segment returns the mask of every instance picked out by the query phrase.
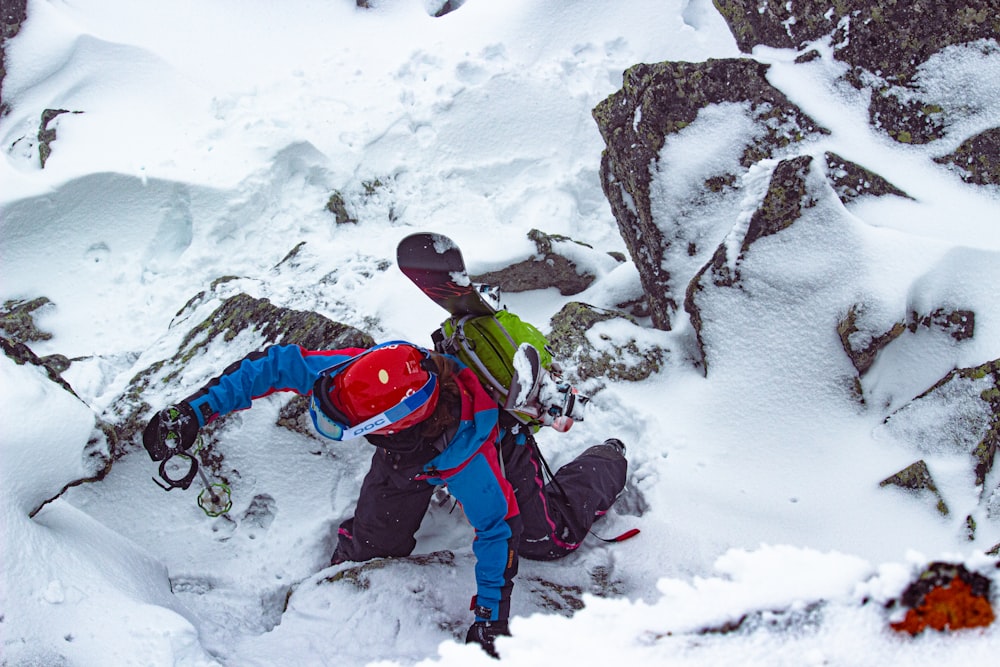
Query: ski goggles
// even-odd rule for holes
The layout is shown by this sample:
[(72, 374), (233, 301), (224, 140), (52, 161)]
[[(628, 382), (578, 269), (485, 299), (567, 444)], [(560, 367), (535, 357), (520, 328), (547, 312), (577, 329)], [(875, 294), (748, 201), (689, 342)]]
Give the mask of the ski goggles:
[(433, 395), (437, 384), (437, 375), (428, 371), (428, 380), (422, 387), (404, 398), (394, 406), (356, 425), (351, 425), (348, 417), (334, 405), (330, 397), (330, 391), (333, 386), (333, 377), (366, 354), (385, 346), (404, 343), (392, 342), (375, 347), (361, 354), (322, 371), (314, 386), (310, 403), (310, 413), (315, 429), (324, 437), (337, 441), (346, 441), (355, 439), (385, 428), (404, 419), (425, 405)]

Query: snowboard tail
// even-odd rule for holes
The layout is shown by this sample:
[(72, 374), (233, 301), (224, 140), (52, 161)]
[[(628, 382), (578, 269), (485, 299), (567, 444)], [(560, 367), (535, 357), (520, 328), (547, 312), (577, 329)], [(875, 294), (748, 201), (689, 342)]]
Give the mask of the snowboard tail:
[(432, 336), (436, 351), (455, 355), (473, 370), (502, 407), (520, 422), (535, 428), (545, 425), (564, 432), (576, 421), (582, 421), (585, 404), (590, 400), (550, 373), (551, 358), (544, 336), (535, 328), (508, 311), (493, 306), (490, 302), (499, 303), (499, 293), (486, 286), (476, 286), (469, 278), (461, 251), (450, 238), (437, 233), (418, 233), (405, 237), (397, 246), (397, 263), (402, 272), (428, 297), (451, 315)]
[(480, 293), (479, 289), (470, 281), (460, 249), (448, 237), (433, 233), (417, 233), (404, 238), (397, 247), (397, 264), (403, 273), (428, 297), (452, 315), (492, 315), (496, 310)]

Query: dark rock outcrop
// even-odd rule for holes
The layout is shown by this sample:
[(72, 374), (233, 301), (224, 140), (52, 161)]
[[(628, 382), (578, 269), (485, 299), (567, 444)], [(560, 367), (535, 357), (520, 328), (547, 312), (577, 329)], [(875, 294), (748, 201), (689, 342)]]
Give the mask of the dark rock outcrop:
[(36, 311), (53, 305), (47, 297), (39, 297), (28, 301), (14, 300), (6, 302), (0, 310), (0, 329), (7, 337), (20, 342), (27, 342), (47, 340), (51, 338), (51, 334), (37, 328), (34, 319)]
[(66, 109), (45, 109), (42, 113), (37, 137), (40, 163), (41, 168), (45, 167), (46, 163), (52, 152), (52, 148), (51, 144), (57, 139), (57, 131), (55, 127), (50, 127), (50, 123), (62, 114), (71, 113), (82, 113), (78, 111), (71, 112)]
[(997, 617), (992, 605), (992, 582), (990, 577), (968, 569), (962, 564), (939, 561), (928, 565), (904, 591), (898, 602), (907, 611), (903, 619), (890, 625), (894, 630), (916, 635), (927, 629), (942, 631), (955, 631), (967, 628), (978, 628), (991, 625)]
[(707, 373), (709, 361), (706, 354), (702, 331), (704, 324), (700, 296), (705, 290), (715, 287), (738, 288), (741, 280), (740, 267), (744, 256), (756, 242), (763, 238), (777, 234), (786, 229), (799, 220), (804, 210), (814, 207), (817, 201), (815, 189), (808, 184), (808, 177), (813, 160), (807, 155), (780, 161), (772, 172), (767, 190), (759, 206), (751, 217), (738, 247), (734, 249), (733, 244), (721, 243), (711, 258), (689, 282), (684, 301), (684, 308), (689, 317), (698, 342), (703, 369)]
[(748, 54), (757, 45), (804, 50), (810, 42), (829, 36), (834, 58), (851, 66), (846, 79), (858, 88), (872, 88), (869, 115), (873, 125), (881, 128), (898, 141), (906, 143), (927, 143), (943, 136), (950, 110), (921, 99), (915, 80), (920, 66), (945, 47), (995, 39), (1000, 33), (1000, 15), (994, 0), (961, 0), (949, 3), (920, 0), (908, 2), (861, 0), (843, 0), (832, 4), (818, 0), (802, 0), (793, 4), (780, 0), (713, 0), (727, 22), (740, 50)]
[(971, 184), (979, 185), (1000, 186), (1000, 128), (993, 128), (977, 135), (963, 142), (956, 151), (945, 156), (936, 158), (937, 163), (948, 164), (958, 171), (964, 181)]
[[(746, 168), (764, 158), (773, 157), (806, 138), (826, 132), (765, 80), (766, 66), (750, 60), (731, 59), (692, 63), (637, 64), (625, 72), (623, 88), (599, 104), (592, 112), (607, 146), (603, 154), (601, 168), (602, 185), (632, 258), (639, 270), (644, 290), (650, 298), (650, 312), (654, 327), (671, 330), (679, 295), (690, 276), (674, 276), (668, 268), (672, 255), (690, 256), (698, 250), (689, 242), (683, 243), (669, 234), (670, 222), (657, 219), (650, 200), (650, 184), (667, 136), (680, 132), (696, 121), (701, 111), (713, 105), (728, 104), (745, 106), (747, 115), (761, 130), (747, 138), (735, 159), (738, 167)], [(708, 176), (703, 184), (706, 192), (718, 192), (737, 187), (740, 174), (733, 170)], [(658, 167), (669, 171), (669, 163)]]
[[(706, 229), (699, 211), (739, 192), (746, 169), (766, 158), (792, 158), (803, 141), (826, 132), (766, 81), (767, 66), (753, 60), (729, 59), (692, 63), (638, 64), (625, 72), (622, 89), (599, 104), (593, 114), (607, 146), (602, 157), (602, 184), (629, 251), (639, 271), (654, 327), (672, 329), (680, 295), (697, 271), (690, 270), (693, 258), (709, 259), (720, 232)], [(802, 50), (802, 62), (819, 57), (818, 51), (806, 51), (811, 42), (828, 38), (835, 59), (850, 65), (842, 79), (869, 94), (871, 125), (903, 143), (926, 143), (944, 136), (953, 121), (977, 112), (964, 107), (951, 109), (922, 86), (921, 67), (944, 48), (962, 48), (969, 54), (994, 57), (999, 50), (1000, 18), (989, 0), (963, 0), (954, 6), (920, 0), (910, 3), (847, 0), (832, 5), (814, 0), (791, 4), (775, 0), (716, 0), (716, 6), (726, 20), (741, 50), (748, 53), (757, 45)], [(702, 176), (702, 182), (687, 184), (692, 193), (654, 209), (652, 188), (671, 174), (671, 163), (660, 154), (669, 141), (684, 139), (685, 131), (702, 113), (728, 105), (741, 105), (754, 126), (730, 169)], [(828, 152), (825, 167), (831, 186), (845, 205), (865, 195), (912, 196), (871, 170)], [(968, 183), (995, 184), (1000, 173), (997, 132), (991, 129), (968, 140), (956, 151), (937, 160), (958, 170)], [(715, 121), (716, 133), (724, 131), (729, 118)]]
[(595, 276), (579, 268), (573, 260), (560, 253), (560, 246), (567, 243), (573, 243), (592, 250), (590, 246), (562, 236), (552, 235), (534, 229), (528, 232), (528, 238), (536, 245), (537, 255), (500, 270), (470, 276), (474, 282), (497, 286), (504, 292), (517, 292), (556, 287), (562, 295), (568, 296), (580, 293), (593, 283)]
[(27, 17), (27, 0), (4, 0), (0, 12), (0, 118), (9, 113), (9, 105), (2, 98), (3, 83), (6, 75), (6, 42), (17, 35), (20, 30), (21, 25)]
[(973, 311), (960, 309), (950, 310), (939, 308), (930, 313), (923, 315), (911, 311), (907, 320), (894, 323), (888, 330), (880, 331), (866, 324), (863, 315), (865, 308), (863, 304), (856, 304), (840, 322), (837, 329), (843, 347), (860, 376), (864, 375), (874, 362), (879, 352), (908, 331), (913, 334), (919, 329), (936, 329), (947, 334), (956, 341), (971, 339), (975, 331), (975, 315)]
[(607, 345), (600, 350), (587, 340), (587, 332), (598, 323), (621, 319), (635, 325), (634, 319), (621, 312), (604, 310), (584, 303), (572, 302), (563, 307), (551, 320), (551, 332), (548, 337), (553, 356), (561, 363), (570, 364), (579, 379), (602, 378), (613, 380), (640, 381), (661, 370), (667, 359), (667, 351), (655, 345), (642, 345), (636, 340), (607, 340)]
[(862, 166), (845, 159), (835, 153), (827, 152), (825, 155), (827, 167), (827, 173), (832, 185), (840, 200), (846, 204), (851, 202), (864, 195), (882, 196), (889, 195), (911, 198), (908, 194), (896, 187), (881, 176)]
[(915, 492), (925, 492), (931, 494), (935, 501), (935, 506), (938, 512), (943, 515), (949, 515), (949, 510), (941, 495), (925, 462), (920, 460), (880, 482), (881, 487), (892, 486)]
[[(1000, 438), (1000, 360), (995, 360), (976, 367), (957, 369), (949, 373), (932, 387), (886, 418), (882, 427), (898, 439), (910, 443), (918, 450), (939, 456), (952, 456), (966, 459), (974, 486), (978, 489), (979, 506), (987, 518), (997, 521), (1000, 498), (995, 491), (986, 485), (995, 466)], [(969, 518), (967, 524), (971, 539), (975, 534), (976, 524), (972, 516), (977, 513), (976, 508), (966, 508)]]
[[(44, 505), (58, 497), (69, 488), (83, 483), (103, 479), (110, 469), (112, 462), (111, 454), (117, 444), (118, 433), (113, 425), (95, 415), (94, 427), (81, 452), (82, 460), (86, 471), (85, 476), (71, 481), (58, 492), (30, 511), (32, 516)], [(0, 335), (0, 348), (7, 357), (19, 365), (35, 366), (44, 372), (48, 379), (79, 400), (83, 402), (73, 389), (60, 375), (61, 370), (53, 366), (52, 357), (40, 358), (24, 343)]]
[[(229, 348), (225, 358), (232, 362), (255, 350), (274, 344), (297, 344), (309, 349), (328, 349), (344, 347), (371, 347), (375, 342), (370, 336), (350, 326), (335, 322), (314, 312), (294, 310), (276, 306), (266, 299), (258, 299), (245, 294), (238, 294), (223, 300), (207, 318), (188, 329), (173, 356), (156, 362), (140, 372), (130, 381), (127, 389), (111, 408), (108, 416), (117, 426), (120, 446), (114, 453), (115, 459), (125, 453), (130, 444), (136, 444), (154, 403), (159, 407), (159, 403), (184, 398), (184, 390), (193, 391), (196, 387), (181, 387), (176, 384), (187, 365), (210, 346), (222, 344)], [(177, 316), (182, 319), (213, 298), (210, 293), (201, 293), (190, 300)], [(216, 372), (223, 371), (228, 362), (218, 366)], [(295, 415), (282, 415), (291, 420)]]

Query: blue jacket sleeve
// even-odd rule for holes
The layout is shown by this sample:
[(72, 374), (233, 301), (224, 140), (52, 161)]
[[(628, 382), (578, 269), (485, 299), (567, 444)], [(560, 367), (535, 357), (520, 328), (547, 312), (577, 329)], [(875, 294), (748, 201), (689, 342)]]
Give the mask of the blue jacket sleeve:
[(273, 345), (261, 351), (255, 352), (233, 364), (193, 395), (185, 399), (193, 407), (201, 427), (217, 417), (233, 411), (250, 407), (253, 400), (277, 391), (291, 391), (301, 394), (309, 394), (321, 371), (352, 356), (358, 351), (352, 349), (317, 352), (307, 351), (296, 345)]
[(489, 454), (496, 451), (492, 449), (476, 454), (463, 469), (447, 479), (449, 491), (461, 504), (468, 520), (475, 530), (473, 549), (477, 561), (475, 568), (477, 587), (475, 606), (477, 620), (506, 620), (509, 613), (509, 599), (513, 578), (517, 571), (517, 545), (519, 540), (520, 519), (509, 483), (499, 474)]

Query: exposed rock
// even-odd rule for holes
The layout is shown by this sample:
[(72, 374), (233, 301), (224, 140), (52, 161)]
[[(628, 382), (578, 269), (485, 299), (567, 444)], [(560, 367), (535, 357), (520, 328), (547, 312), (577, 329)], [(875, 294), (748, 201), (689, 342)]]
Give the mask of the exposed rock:
[[(993, 489), (987, 486), (996, 462), (998, 446), (1000, 442), (1000, 359), (972, 368), (958, 369), (949, 373), (931, 388), (886, 418), (882, 427), (899, 440), (930, 456), (956, 458), (959, 465), (968, 465), (979, 496), (978, 507), (967, 507), (966, 532), (970, 540), (975, 539), (977, 526), (976, 517), (994, 522), (1000, 521), (1000, 487)], [(924, 475), (915, 468), (899, 485), (905, 486), (907, 481), (919, 487)], [(936, 493), (936, 489), (924, 484), (925, 488)]]
[(1000, 444), (1000, 360), (996, 360), (972, 369), (965, 369), (953, 372), (958, 376), (972, 380), (983, 379), (988, 383), (992, 379), (992, 385), (983, 390), (980, 396), (983, 401), (989, 405), (990, 415), (990, 422), (985, 434), (972, 452), (975, 463), (975, 482), (977, 486), (982, 486), (996, 463), (997, 451)]
[(844, 349), (859, 375), (863, 376), (869, 369), (874, 362), (879, 352), (907, 330), (905, 323), (899, 322), (895, 323), (886, 331), (876, 331), (862, 323), (865, 306), (861, 304), (855, 304), (838, 324), (837, 331)]
[(991, 578), (968, 570), (964, 565), (944, 562), (936, 562), (929, 565), (903, 593), (900, 603), (908, 609), (903, 620), (890, 624), (894, 630), (916, 635), (929, 628), (941, 631), (990, 626), (995, 621), (995, 614), (991, 602)]
[(428, 12), (434, 17), (439, 18), (459, 9), (465, 2), (465, 0), (436, 0), (435, 2), (428, 6)]
[[(792, 104), (765, 80), (766, 66), (751, 60), (731, 59), (692, 63), (637, 64), (626, 71), (622, 89), (599, 104), (592, 112), (607, 146), (603, 154), (601, 167), (602, 185), (649, 299), (652, 323), (658, 328), (670, 330), (678, 306), (677, 298), (691, 276), (673, 276), (668, 268), (674, 257), (687, 264), (699, 248), (690, 241), (680, 242), (673, 222), (655, 219), (650, 200), (650, 183), (668, 135), (679, 133), (696, 121), (701, 111), (716, 105), (736, 105), (755, 124), (757, 131), (746, 137), (740, 153), (734, 157), (734, 167), (746, 168), (764, 158), (776, 156), (809, 137), (827, 132)], [(735, 189), (740, 179), (735, 171), (709, 176), (703, 184), (703, 192), (718, 192)], [(657, 168), (669, 171), (669, 163)], [(697, 199), (688, 206), (698, 207)]]
[(78, 114), (82, 111), (71, 111), (64, 109), (45, 109), (42, 113), (37, 137), (40, 163), (41, 168), (44, 168), (46, 163), (52, 152), (51, 144), (57, 139), (57, 132), (55, 128), (48, 125), (55, 119), (62, 114), (69, 113)]
[(880, 487), (893, 486), (912, 491), (923, 492), (929, 492), (936, 501), (936, 509), (942, 515), (949, 515), (949, 510), (940, 493), (925, 462), (921, 460), (912, 464), (899, 472), (880, 482)]
[(939, 163), (952, 165), (958, 171), (965, 182), (978, 185), (987, 185), (1000, 186), (1000, 128), (993, 128), (964, 141), (955, 152), (934, 160)]
[(879, 175), (834, 153), (828, 152), (825, 155), (828, 173), (831, 183), (842, 202), (847, 204), (865, 195), (878, 196), (893, 195), (913, 199), (911, 197)]
[(359, 221), (349, 213), (343, 196), (339, 191), (335, 191), (330, 197), (326, 206), (327, 210), (335, 215), (336, 224), (346, 224), (350, 223), (355, 224)]
[(2, 98), (3, 83), (6, 75), (6, 42), (17, 35), (22, 24), (27, 19), (27, 0), (4, 0), (0, 14), (0, 117), (5, 116), (9, 111), (9, 105)]
[(297, 259), (302, 251), (306, 246), (308, 242), (302, 241), (297, 244), (276, 264), (274, 268), (277, 269), (287, 265), (292, 268), (296, 268), (300, 265)]
[(537, 250), (536, 257), (519, 262), (501, 270), (469, 276), (474, 282), (497, 286), (507, 292), (518, 292), (557, 287), (562, 295), (568, 296), (580, 293), (593, 283), (596, 276), (580, 269), (575, 262), (560, 251), (560, 247), (566, 244), (574, 244), (592, 250), (591, 246), (573, 240), (563, 236), (546, 234), (533, 228), (528, 234), (528, 238), (534, 242)]
[(659, 371), (666, 360), (666, 351), (658, 346), (646, 344), (634, 339), (624, 343), (606, 338), (606, 345), (601, 349), (596, 348), (587, 338), (587, 332), (598, 323), (618, 319), (623, 319), (635, 325), (635, 320), (623, 313), (601, 309), (579, 302), (572, 302), (563, 307), (551, 320), (551, 332), (548, 337), (554, 358), (575, 367), (575, 372), (582, 381), (591, 378), (606, 378), (614, 380), (640, 381)]
[(350, 183), (341, 189), (332, 190), (324, 208), (334, 216), (336, 224), (358, 224), (368, 220), (377, 220), (393, 222), (398, 220), (403, 205), (395, 194), (396, 177), (391, 175), (383, 177), (374, 176), (370, 178)]
[[(111, 453), (117, 444), (117, 432), (113, 425), (95, 416), (95, 427), (83, 448), (82, 455), (88, 474), (83, 478), (72, 481), (55, 495), (30, 512), (32, 516), (45, 504), (58, 497), (68, 488), (87, 482), (103, 479), (111, 467), (112, 461)], [(23, 343), (0, 336), (0, 347), (5, 355), (19, 365), (32, 365), (43, 369), (49, 380), (56, 384), (82, 402), (80, 398), (68, 383), (61, 377), (60, 372), (53, 368), (52, 363), (38, 357)]]
[(787, 2), (776, 2), (769, 0), (712, 0), (714, 4), (726, 21), (739, 49), (745, 53), (751, 53), (754, 46), (765, 45), (777, 48), (797, 49), (833, 31), (841, 16), (848, 12), (856, 2), (845, 0), (832, 4), (822, 0), (798, 0), (794, 6)]
[[(924, 393), (886, 419), (887, 424), (892, 425), (894, 421), (914, 418), (911, 414), (927, 404), (939, 418), (938, 433), (926, 433), (932, 424), (921, 423), (921, 432), (907, 431), (913, 438), (920, 437), (939, 442), (950, 434), (950, 427), (957, 425), (961, 430), (962, 438), (956, 443), (972, 456), (976, 486), (983, 486), (995, 463), (997, 450), (1000, 440), (1000, 360), (994, 360), (978, 367), (954, 370)], [(975, 444), (968, 446), (970, 440)]]
[(759, 207), (752, 215), (739, 247), (738, 256), (730, 257), (731, 247), (726, 243), (720, 244), (709, 262), (705, 264), (689, 283), (685, 294), (684, 307), (690, 318), (697, 341), (704, 373), (708, 371), (708, 362), (704, 349), (702, 308), (698, 297), (709, 287), (736, 287), (740, 280), (739, 267), (743, 256), (757, 240), (786, 229), (799, 219), (804, 209), (815, 207), (816, 200), (807, 183), (807, 178), (812, 160), (810, 156), (801, 156), (780, 162), (773, 170), (766, 193)]
[(817, 200), (808, 190), (806, 178), (812, 160), (811, 156), (801, 156), (780, 162), (773, 172), (767, 193), (763, 201), (752, 217), (740, 251), (745, 252), (757, 239), (774, 234), (786, 228), (802, 216), (803, 209), (815, 206)]
[(841, 61), (873, 71), (892, 73), (900, 80), (910, 76), (929, 55), (949, 45), (988, 39), (1000, 34), (1000, 17), (992, 0), (959, 0), (945, 4), (924, 0), (905, 2), (866, 0), (797, 0), (794, 4), (781, 0), (712, 0), (725, 19), (741, 51), (749, 54), (756, 45), (796, 49), (827, 35), (832, 35), (835, 56)]
[(864, 314), (867, 308), (862, 304), (855, 304), (838, 324), (837, 330), (844, 349), (860, 376), (864, 375), (875, 361), (879, 352), (908, 331), (913, 334), (920, 328), (936, 328), (946, 333), (957, 341), (972, 339), (975, 329), (975, 313), (964, 309), (950, 310), (939, 308), (924, 316), (912, 311), (905, 322), (895, 322), (888, 330), (880, 331), (870, 323), (865, 322)]
[(6, 301), (0, 311), (0, 330), (8, 337), (19, 342), (24, 342), (48, 340), (52, 337), (50, 333), (38, 329), (34, 321), (34, 315), (35, 311), (51, 305), (51, 301), (46, 297), (39, 297), (29, 301), (17, 300)]
[(438, 566), (453, 567), (456, 562), (455, 554), (447, 549), (423, 554), (400, 557), (380, 558), (347, 567), (336, 572), (316, 582), (318, 586), (337, 584), (343, 582), (363, 591), (370, 588), (372, 578), (379, 575), (381, 571), (392, 568), (396, 564), (406, 563), (425, 567)]
[(994, 0), (957, 0), (951, 3), (917, 0), (906, 2), (862, 0), (839, 0), (833, 4), (819, 0), (798, 0), (794, 4), (779, 0), (713, 0), (727, 22), (741, 51), (749, 54), (755, 46), (764, 45), (780, 48), (802, 49), (810, 42), (829, 36), (835, 58), (852, 66), (846, 79), (858, 88), (867, 87), (873, 90), (869, 112), (873, 125), (880, 127), (898, 141), (906, 143), (926, 143), (942, 136), (949, 110), (921, 99), (915, 80), (919, 67), (934, 54), (951, 45), (967, 44), (979, 40), (995, 40), (1000, 33), (1000, 16)]
[(308, 396), (295, 396), (280, 409), (276, 425), (312, 438), (318, 438), (309, 414), (310, 400)]
[(765, 610), (754, 610), (734, 619), (728, 620), (717, 625), (701, 628), (697, 631), (699, 635), (720, 635), (737, 634), (746, 635), (762, 630), (789, 634), (820, 626), (826, 606), (826, 601), (818, 601), (803, 605), (794, 605), (789, 608), (777, 608)]
[[(39, 358), (24, 342), (48, 340), (52, 338), (50, 333), (39, 330), (34, 324), (34, 313), (38, 310), (51, 305), (51, 301), (44, 296), (28, 301), (7, 301), (0, 312), (0, 345), (5, 355), (19, 365), (29, 364), (43, 369), (48, 379), (83, 402), (71, 386), (61, 375), (71, 366), (71, 360), (58, 353)], [(117, 442), (117, 433), (113, 425), (95, 416), (95, 429), (85, 445), (83, 455), (92, 474), (86, 478), (72, 482), (69, 486), (104, 477), (111, 465), (111, 454)]]
[[(154, 363), (134, 377), (121, 398), (112, 406), (111, 415), (117, 426), (122, 447), (115, 451), (115, 458), (124, 453), (127, 444), (137, 442), (151, 408), (146, 394), (152, 386), (174, 399), (183, 399), (172, 387), (190, 361), (212, 345), (229, 344), (233, 351), (225, 357), (235, 361), (252, 351), (274, 344), (297, 344), (309, 349), (330, 349), (344, 347), (371, 347), (375, 342), (370, 336), (352, 327), (332, 321), (317, 313), (287, 309), (273, 305), (266, 299), (258, 299), (245, 294), (238, 294), (224, 300), (210, 315), (187, 332), (173, 356)], [(192, 311), (207, 301), (208, 295), (201, 293), (189, 301), (178, 317)], [(216, 371), (220, 373), (225, 369), (223, 364)]]
[(28, 346), (23, 343), (0, 336), (0, 342), (6, 355), (20, 365), (27, 363), (45, 369), (48, 378), (78, 398), (79, 397), (69, 384), (62, 378), (62, 373), (70, 367), (71, 361), (63, 355), (56, 354), (43, 357), (38, 357)]
[(974, 336), (975, 326), (975, 312), (963, 309), (947, 310), (943, 308), (939, 308), (928, 314), (923, 316), (911, 311), (908, 327), (911, 332), (916, 331), (918, 327), (930, 328), (935, 327), (947, 332), (956, 342), (970, 339)]

